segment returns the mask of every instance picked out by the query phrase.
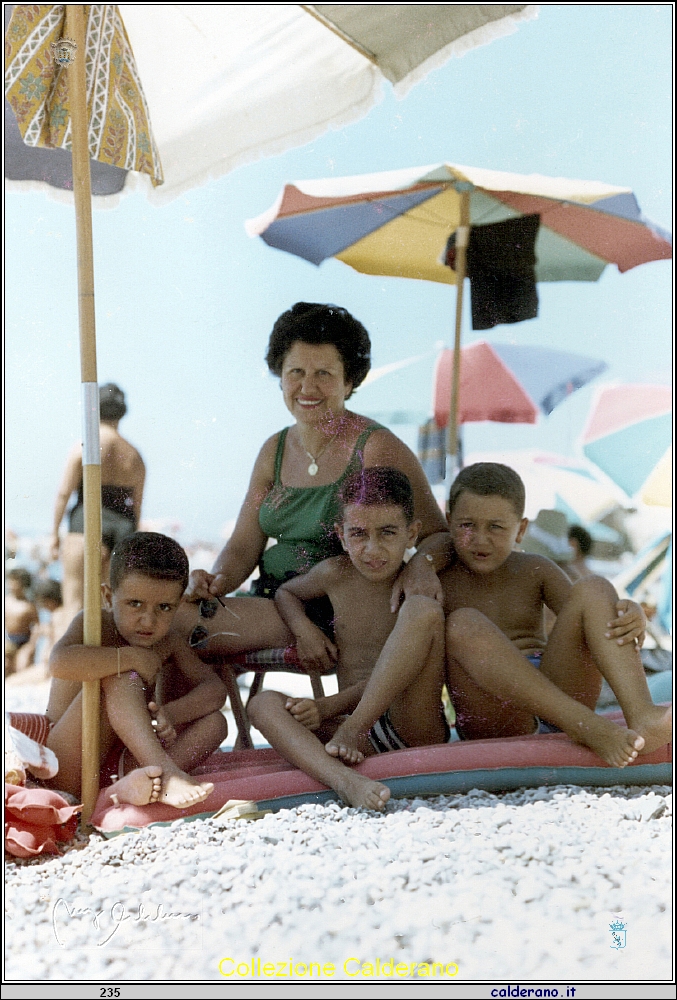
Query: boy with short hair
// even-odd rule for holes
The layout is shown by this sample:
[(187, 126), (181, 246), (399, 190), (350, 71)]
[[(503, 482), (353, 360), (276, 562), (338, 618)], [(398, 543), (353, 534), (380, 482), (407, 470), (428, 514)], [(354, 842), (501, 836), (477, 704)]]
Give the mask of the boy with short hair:
[[(444, 619), (439, 603), (422, 596), (408, 598), (394, 614), (391, 609), (392, 584), (402, 568), (405, 551), (414, 545), (421, 524), (413, 518), (413, 495), (408, 478), (397, 469), (373, 466), (348, 477), (341, 490), (342, 522), (336, 526), (345, 554), (322, 561), (304, 575), (293, 578), (278, 589), (275, 600), (281, 615), (296, 638), (299, 657), (307, 669), (326, 669), (336, 663), (339, 693), (316, 700), (291, 698), (270, 690), (256, 696), (247, 710), (252, 722), (279, 752), (299, 768), (334, 789), (350, 805), (383, 810), (390, 794), (388, 788), (346, 767), (380, 751), (444, 742), (449, 736), (441, 705), (444, 664)], [(334, 641), (330, 640), (305, 614), (303, 601), (328, 596), (334, 611)]]
[[(457, 559), (441, 573), (446, 615), (447, 686), (457, 714), (457, 732), (462, 739), (491, 738), (561, 730), (593, 750), (609, 764), (620, 768), (671, 739), (671, 711), (652, 704), (639, 653), (645, 622), (640, 608), (631, 601), (619, 601), (611, 583), (593, 575), (573, 584), (550, 559), (515, 551), (526, 530), (524, 485), (511, 468), (494, 463), (481, 463), (463, 469), (451, 487), (448, 520)], [(594, 712), (604, 677), (608, 681), (622, 708), (629, 728), (625, 730)], [(544, 605), (554, 612), (558, 619), (547, 639), (543, 622)]]
[[(59, 759), (59, 772), (50, 784), (79, 795), (81, 775), (81, 681), (100, 678), (105, 711), (101, 712), (101, 761), (114, 746), (116, 736), (124, 745), (118, 770), (126, 773), (110, 790), (113, 800), (141, 805), (157, 801), (182, 809), (206, 799), (214, 784), (192, 778), (185, 772), (194, 769), (222, 743), (228, 728), (220, 709), (226, 699), (225, 685), (170, 628), (188, 580), (188, 560), (183, 550), (174, 540), (158, 533), (138, 532), (118, 543), (111, 556), (110, 585), (104, 584), (101, 647), (84, 646), (82, 611), (73, 620), (63, 637), (55, 645), (50, 658), (52, 681), (47, 712), (52, 725), (47, 744)], [(149, 689), (164, 671), (180, 671), (191, 689), (185, 696), (161, 706), (149, 699)]]

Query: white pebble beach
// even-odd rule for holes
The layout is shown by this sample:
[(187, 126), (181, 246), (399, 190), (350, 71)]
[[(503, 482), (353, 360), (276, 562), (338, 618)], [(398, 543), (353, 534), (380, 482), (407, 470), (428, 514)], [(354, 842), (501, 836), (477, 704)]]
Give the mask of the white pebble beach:
[[(479, 790), (464, 794), (390, 802), (384, 815), (329, 804), (304, 806), (267, 815), (256, 821), (206, 819), (155, 827), (106, 840), (95, 833), (61, 856), (6, 864), (6, 980), (164, 980), (245, 981), (271, 979), (284, 962), (295, 979), (371, 981), (392, 979), (503, 980), (670, 980), (672, 973), (672, 796), (670, 787), (578, 788), (564, 785), (495, 795)], [(25, 686), (12, 688), (12, 710), (39, 710)], [(623, 929), (615, 940), (609, 926), (617, 920)]]

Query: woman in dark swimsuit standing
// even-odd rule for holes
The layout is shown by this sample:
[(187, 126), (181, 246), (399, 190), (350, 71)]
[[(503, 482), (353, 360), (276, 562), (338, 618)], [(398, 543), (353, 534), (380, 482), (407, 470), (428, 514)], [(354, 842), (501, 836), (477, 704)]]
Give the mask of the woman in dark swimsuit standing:
[[(255, 588), (256, 597), (228, 598), (211, 619), (203, 621), (195, 604), (184, 602), (177, 616), (177, 625), (188, 634), (197, 623), (205, 627), (211, 636), (197, 651), (207, 660), (242, 651), (287, 645), (292, 640), (271, 599), (279, 583), (342, 551), (333, 527), (338, 515), (338, 489), (348, 473), (367, 466), (394, 466), (409, 476), (414, 492), (416, 518), (423, 522), (417, 551), (397, 581), (402, 592), (441, 599), (441, 588), (435, 572), (446, 565), (451, 545), (443, 514), (436, 503), (417, 458), (400, 439), (376, 423), (345, 408), (345, 402), (366, 377), (370, 366), (370, 342), (366, 329), (345, 309), (327, 305), (298, 303), (276, 320), (265, 358), (272, 373), (280, 377), (284, 401), (295, 423), (266, 441), (255, 462), (249, 489), (230, 540), (217, 558), (211, 574), (201, 570), (193, 571), (186, 598), (193, 602), (233, 593), (259, 565), (260, 577)], [(329, 653), (317, 667), (330, 668)], [(393, 594), (394, 609), (399, 605), (399, 593)], [(277, 543), (268, 548), (271, 537)]]
[[(124, 393), (115, 385), (110, 383), (100, 387), (100, 429), (102, 496), (102, 581), (107, 581), (111, 551), (116, 543), (135, 531), (139, 524), (145, 477), (145, 465), (138, 451), (118, 433), (118, 423), (127, 411)], [(52, 540), (52, 559), (61, 558), (63, 571), (62, 592), (65, 620), (69, 622), (83, 606), (84, 568), (84, 528), (82, 482), (82, 446), (77, 444), (70, 452), (55, 504)], [(77, 490), (78, 495), (77, 503), (69, 513), (69, 531), (62, 541), (59, 537), (59, 528), (71, 495)]]

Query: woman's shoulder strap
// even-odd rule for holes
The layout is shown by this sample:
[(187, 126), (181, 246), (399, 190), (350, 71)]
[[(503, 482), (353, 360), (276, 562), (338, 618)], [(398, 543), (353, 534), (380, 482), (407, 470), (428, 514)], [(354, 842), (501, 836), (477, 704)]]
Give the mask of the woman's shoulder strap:
[(349, 463), (347, 467), (344, 475), (359, 471), (364, 467), (364, 449), (367, 441), (373, 432), (386, 429), (384, 426), (377, 423), (373, 423), (362, 431), (358, 437)]
[(286, 427), (281, 431), (279, 435), (275, 458), (274, 475), (274, 480), (276, 484), (280, 483), (282, 461), (283, 457), (286, 438), (288, 432), (290, 428)]

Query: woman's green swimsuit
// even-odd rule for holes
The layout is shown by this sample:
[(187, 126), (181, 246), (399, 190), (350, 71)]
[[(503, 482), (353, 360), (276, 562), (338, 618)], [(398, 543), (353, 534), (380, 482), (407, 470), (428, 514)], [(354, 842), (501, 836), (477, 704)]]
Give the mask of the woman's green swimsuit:
[(261, 585), (256, 589), (259, 596), (274, 596), (274, 591), (279, 584), (292, 577), (305, 572), (322, 560), (339, 554), (343, 551), (334, 527), (340, 514), (339, 491), (347, 476), (363, 468), (363, 458), (366, 441), (374, 431), (384, 429), (378, 424), (373, 424), (360, 434), (346, 469), (339, 479), (330, 484), (314, 487), (287, 487), (282, 484), (280, 477), (285, 442), (289, 427), (280, 433), (276, 455), (274, 485), (260, 507), (259, 523), (264, 535), (276, 539), (277, 544), (265, 550), (260, 561)]

